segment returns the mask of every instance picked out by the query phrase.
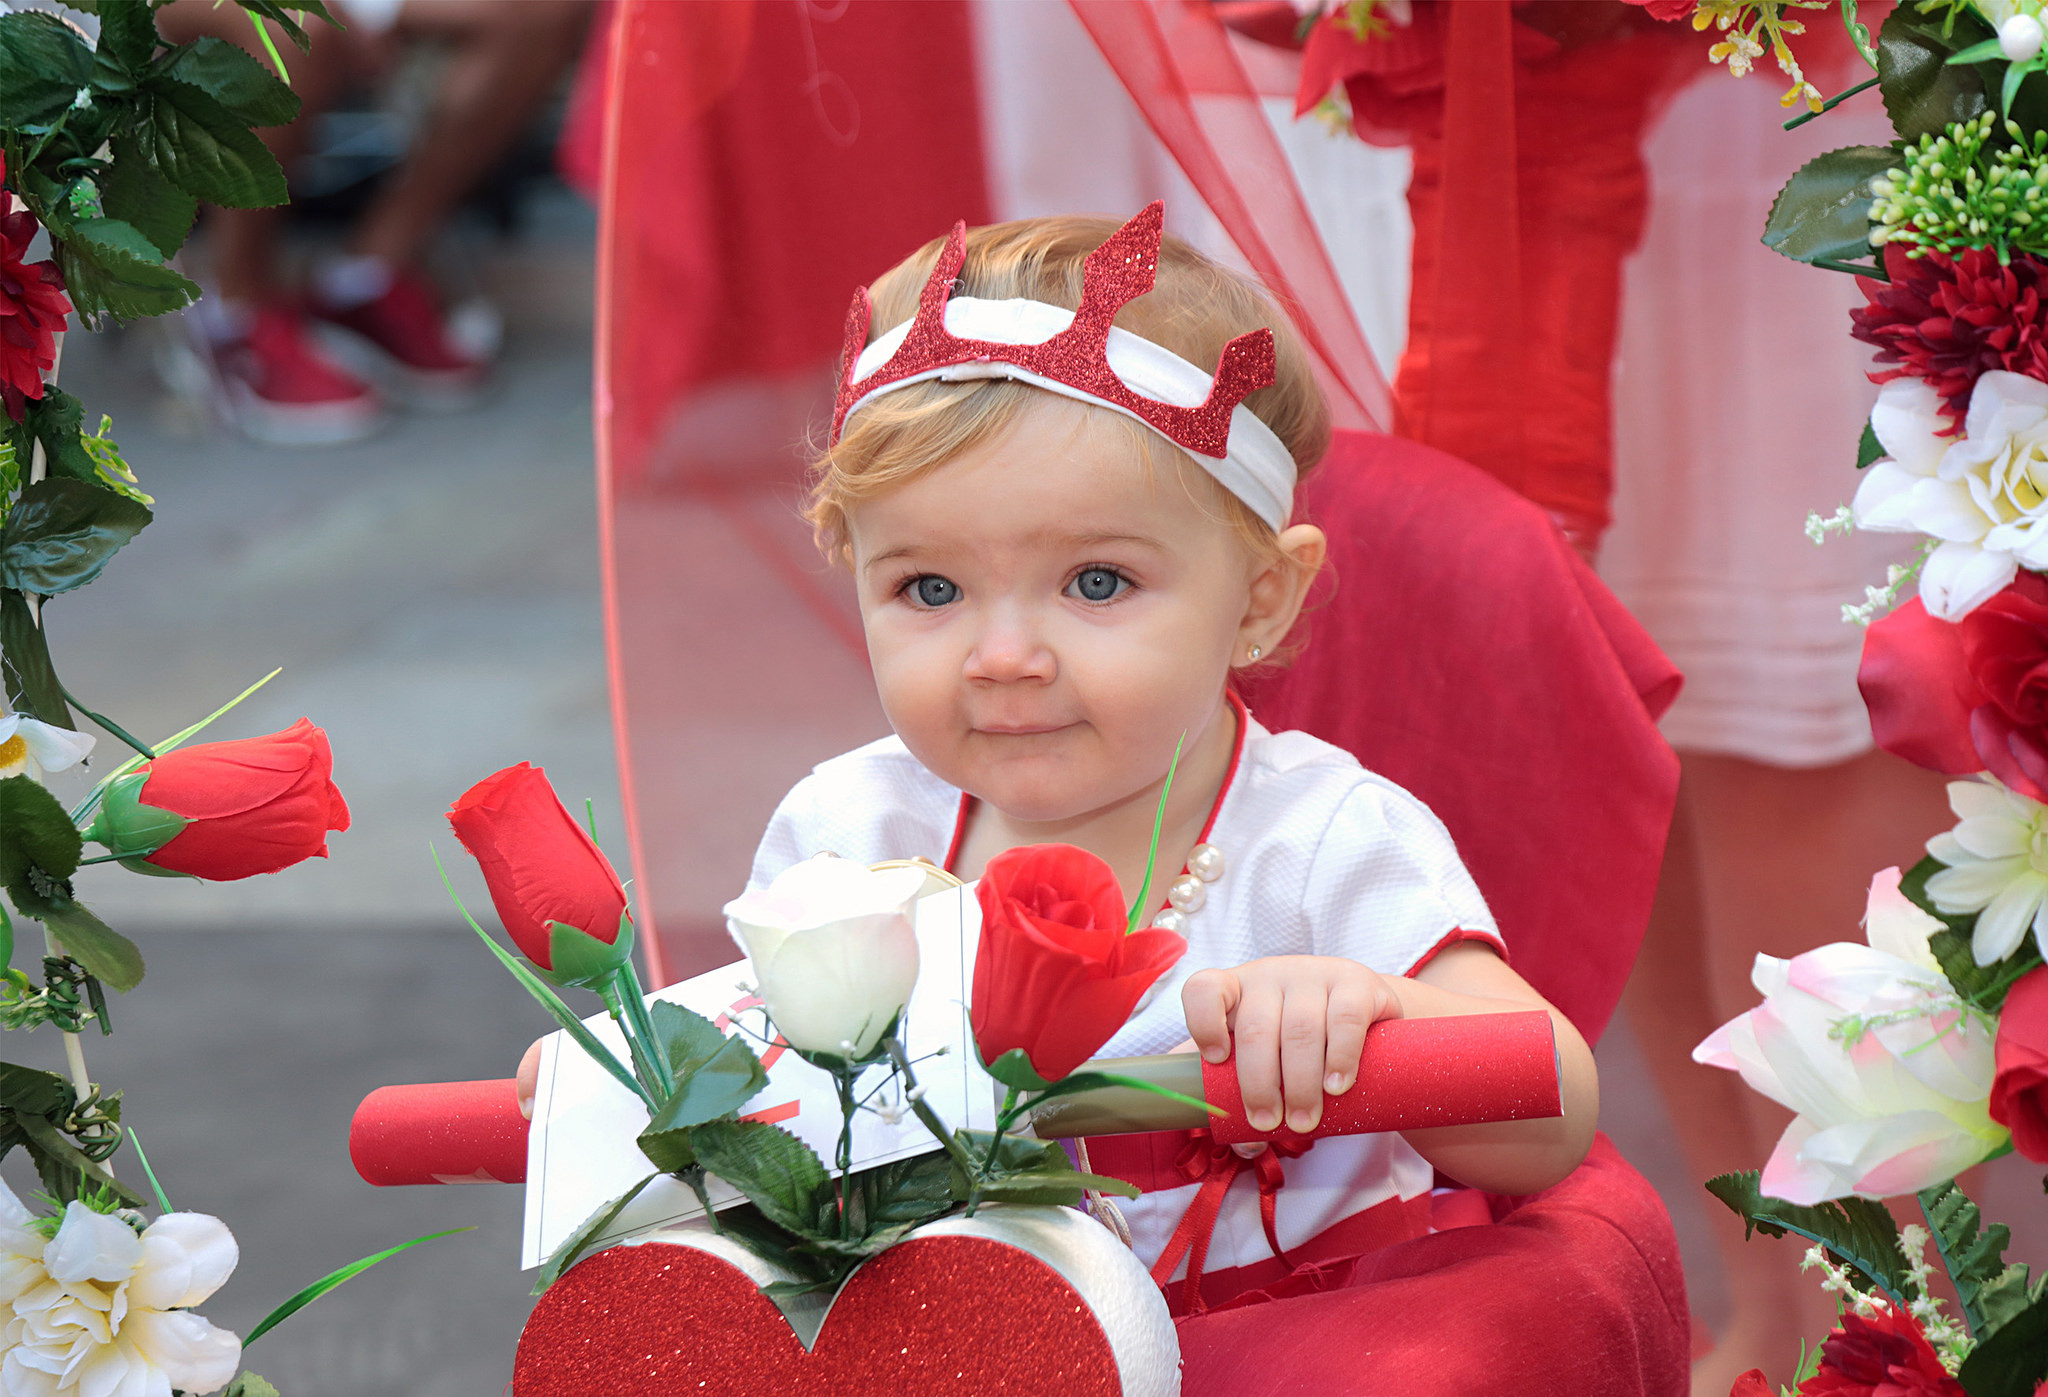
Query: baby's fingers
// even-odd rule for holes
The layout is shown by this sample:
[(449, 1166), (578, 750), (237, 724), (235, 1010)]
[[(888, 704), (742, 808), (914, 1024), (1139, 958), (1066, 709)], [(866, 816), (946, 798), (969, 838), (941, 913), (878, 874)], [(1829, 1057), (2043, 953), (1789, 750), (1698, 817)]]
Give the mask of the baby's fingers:
[(1282, 1029), (1283, 999), (1280, 987), (1256, 981), (1244, 988), (1233, 1019), (1237, 1074), (1247, 1123), (1257, 1131), (1278, 1129), (1282, 1115)]
[(1208, 969), (1193, 974), (1184, 985), (1182, 993), (1184, 1014), (1191, 1038), (1207, 1062), (1220, 1063), (1229, 1059), (1232, 1050), (1231, 1021), (1241, 993), (1239, 978), (1231, 971)]
[(1355, 1082), (1365, 1042), (1366, 1033), (1379, 1007), (1379, 997), (1372, 986), (1345, 977), (1332, 987), (1328, 1002), (1323, 1089), (1331, 1095), (1339, 1095), (1350, 1089)]

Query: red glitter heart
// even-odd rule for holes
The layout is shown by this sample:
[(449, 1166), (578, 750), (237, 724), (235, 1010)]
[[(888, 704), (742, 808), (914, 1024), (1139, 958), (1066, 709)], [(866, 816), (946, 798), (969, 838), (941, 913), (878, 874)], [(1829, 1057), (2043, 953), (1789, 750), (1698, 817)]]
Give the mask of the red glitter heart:
[(1119, 1397), (1122, 1389), (1109, 1339), (1077, 1291), (1050, 1266), (1018, 1248), (972, 1236), (911, 1237), (862, 1267), (835, 1300), (814, 1349), (807, 1353), (778, 1309), (758, 1293), (755, 1282), (725, 1260), (690, 1247), (657, 1242), (610, 1248), (576, 1265), (540, 1299), (517, 1347), (514, 1397), (678, 1397), (698, 1393), (743, 1393), (750, 1397), (841, 1397), (847, 1394), (948, 1394), (954, 1397)]

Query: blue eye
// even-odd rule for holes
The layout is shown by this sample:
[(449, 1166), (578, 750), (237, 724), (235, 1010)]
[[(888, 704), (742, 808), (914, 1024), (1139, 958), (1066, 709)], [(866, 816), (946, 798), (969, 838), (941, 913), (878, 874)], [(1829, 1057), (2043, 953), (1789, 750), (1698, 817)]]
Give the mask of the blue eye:
[(929, 607), (943, 607), (957, 600), (959, 596), (959, 590), (956, 584), (941, 576), (926, 574), (913, 579), (912, 588), (919, 603)]
[(1077, 574), (1066, 590), (1068, 594), (1089, 602), (1105, 602), (1114, 598), (1131, 585), (1125, 577), (1109, 568), (1089, 567)]

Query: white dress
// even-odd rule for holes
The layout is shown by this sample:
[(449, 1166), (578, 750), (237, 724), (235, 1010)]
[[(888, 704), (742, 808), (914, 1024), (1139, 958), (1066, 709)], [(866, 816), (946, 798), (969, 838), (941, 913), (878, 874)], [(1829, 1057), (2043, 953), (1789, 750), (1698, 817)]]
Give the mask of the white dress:
[[(1360, 766), (1350, 754), (1302, 732), (1270, 733), (1244, 714), (1237, 757), (1204, 837), (1224, 855), (1224, 870), (1187, 926), (1188, 951), (1101, 1051), (1103, 1055), (1130, 1056), (1170, 1051), (1188, 1038), (1178, 989), (1198, 969), (1234, 966), (1259, 957), (1295, 954), (1345, 956), (1390, 976), (1410, 973), (1446, 944), (1471, 936), (1501, 946), (1496, 924), (1443, 826), (1417, 798)], [(774, 815), (754, 862), (749, 888), (762, 887), (795, 862), (826, 852), (863, 862), (920, 856), (939, 862), (951, 855), (964, 811), (963, 794), (926, 770), (893, 735), (823, 763), (791, 790)], [(1413, 1200), (1432, 1190), (1432, 1168), (1398, 1135), (1327, 1138), (1284, 1166), (1286, 1182), (1277, 1199), (1277, 1237), (1289, 1252), (1346, 1217), (1392, 1199)], [(1255, 1182), (1247, 1173), (1235, 1180), (1213, 1231), (1205, 1269), (1212, 1272), (1269, 1260)], [(1150, 1266), (1160, 1255), (1198, 1187), (1192, 1183), (1122, 1204), (1137, 1254)]]

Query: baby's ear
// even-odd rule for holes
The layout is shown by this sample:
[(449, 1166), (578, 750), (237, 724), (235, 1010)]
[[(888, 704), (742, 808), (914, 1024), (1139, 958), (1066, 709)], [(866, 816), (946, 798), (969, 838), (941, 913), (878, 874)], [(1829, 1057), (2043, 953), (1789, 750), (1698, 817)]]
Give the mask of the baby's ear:
[(1242, 629), (1247, 645), (1257, 645), (1264, 654), (1272, 654), (1290, 631), (1327, 556), (1327, 538), (1318, 527), (1298, 523), (1281, 532), (1277, 537), (1278, 551), (1251, 580), (1249, 604)]

